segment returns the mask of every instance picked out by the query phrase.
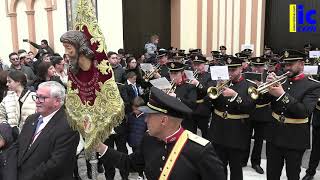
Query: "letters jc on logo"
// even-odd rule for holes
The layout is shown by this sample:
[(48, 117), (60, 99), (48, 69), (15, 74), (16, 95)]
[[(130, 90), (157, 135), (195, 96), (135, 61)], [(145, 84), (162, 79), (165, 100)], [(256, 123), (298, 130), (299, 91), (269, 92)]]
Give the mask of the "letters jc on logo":
[(297, 4), (290, 4), (289, 9), (289, 32), (316, 32), (316, 21), (315, 17), (316, 15), (316, 11), (317, 10), (313, 9), (306, 11), (305, 10), (304, 6), (300, 4), (296, 5)]

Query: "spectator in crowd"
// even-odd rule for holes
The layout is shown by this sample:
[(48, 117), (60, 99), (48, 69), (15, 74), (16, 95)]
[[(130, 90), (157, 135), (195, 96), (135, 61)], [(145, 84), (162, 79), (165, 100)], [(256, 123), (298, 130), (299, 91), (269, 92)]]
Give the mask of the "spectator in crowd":
[(27, 82), (25, 74), (20, 71), (12, 71), (8, 73), (7, 80), (7, 84), (8, 90), (7, 94), (4, 98), (0, 104), (0, 122), (8, 122), (11, 127), (13, 127), (14, 131), (15, 139), (19, 133), (19, 129), (21, 130), (24, 124), (27, 117), (35, 112), (36, 108), (36, 104), (32, 99), (32, 95), (36, 94), (30, 91), (26, 86)]
[(73, 180), (73, 172), (76, 159), (76, 151), (79, 140), (79, 133), (73, 130), (69, 125), (67, 119), (67, 115), (63, 106), (66, 92), (64, 87), (60, 83), (53, 81), (49, 81), (40, 84), (36, 93), (33, 97), (36, 103), (36, 113), (28, 117), (24, 126), (23, 127), (16, 144), (18, 151), (18, 180), (46, 180), (50, 179), (59, 180)]
[(51, 81), (56, 81), (63, 85), (64, 85), (60, 78), (58, 78), (60, 77), (55, 75), (56, 73), (55, 69), (51, 62), (41, 62), (38, 67), (38, 71), (37, 78), (34, 83), (33, 86), (36, 91), (38, 89), (38, 85), (42, 83), (42, 82)]
[(43, 56), (43, 53), (48, 53), (49, 55), (53, 55), (54, 53), (53, 49), (48, 45), (48, 41), (44, 39), (45, 40), (41, 40), (41, 45), (39, 45), (27, 39), (25, 39), (22, 41), (30, 43), (32, 46), (38, 49), (38, 53), (37, 53), (36, 57), (40, 57)]
[(1, 71), (0, 74), (0, 103), (6, 95), (7, 93), (8, 88), (7, 85), (7, 79), (8, 71)]
[(67, 72), (65, 68), (65, 64), (64, 59), (60, 56), (52, 56), (50, 59), (52, 63), (52, 64), (54, 67), (56, 72), (55, 75), (58, 76), (65, 86), (67, 85), (68, 77)]
[(125, 88), (128, 99), (124, 101), (126, 106), (126, 114), (128, 114), (132, 112), (132, 107), (131, 109), (132, 103), (135, 97), (141, 96), (141, 86), (136, 82), (137, 80), (137, 75), (132, 71), (127, 74), (127, 80), (125, 84)]
[(158, 47), (157, 48), (159, 41), (159, 36), (157, 35), (152, 35), (150, 39), (150, 42), (146, 44), (145, 45), (144, 49), (145, 47), (146, 52), (145, 56), (148, 63), (155, 63), (156, 59), (156, 54)]
[(35, 61), (33, 65), (34, 67), (34, 73), (37, 74), (38, 74), (38, 67), (40, 63), (45, 62), (50, 62), (50, 58), (51, 56), (46, 52), (41, 54), (43, 55), (41, 56), (39, 56), (37, 61), (36, 62)]
[(20, 59), (20, 64), (31, 68), (32, 70), (33, 71), (34, 71), (33, 62), (29, 55), (26, 53), (22, 53), (22, 55), (21, 53), (19, 57)]
[(10, 148), (14, 140), (12, 129), (8, 123), (6, 122), (1, 122), (0, 125), (0, 179), (3, 180), (15, 180), (17, 179), (17, 175), (16, 166), (17, 166), (16, 161), (16, 152), (14, 149), (13, 152)]
[(3, 60), (0, 56), (0, 71), (7, 70), (9, 69), (8, 65), (7, 65), (3, 63)]
[(17, 70), (22, 71), (25, 75), (26, 73), (28, 84), (32, 84), (33, 82), (36, 78), (35, 74), (34, 73), (31, 68), (23, 65), (21, 65), (19, 57), (17, 53), (15, 52), (9, 54), (9, 60), (10, 58), (11, 65), (9, 69), (11, 71), (15, 71)]
[[(135, 97), (132, 103), (132, 114), (131, 112), (128, 116), (128, 143), (132, 149), (135, 153), (140, 145), (140, 144), (147, 129), (147, 126), (145, 121), (146, 117), (144, 113), (138, 110), (138, 107), (145, 105), (145, 104), (144, 100), (141, 97), (137, 96), (139, 97)], [(139, 177), (140, 179), (144, 179), (144, 176), (142, 171), (139, 172)]]
[(127, 64), (126, 63), (125, 50), (121, 48), (118, 50), (118, 57), (120, 61), (120, 63), (122, 67), (126, 67)]
[(141, 54), (138, 59), (137, 61), (138, 63), (136, 64), (140, 65), (141, 63), (145, 63), (146, 59), (145, 60), (145, 55), (143, 54)]
[(36, 59), (34, 53), (31, 51), (28, 52), (29, 58), (34, 62), (38, 60)]
[(134, 58), (136, 57), (131, 56), (126, 59), (126, 63), (127, 65), (125, 70), (126, 74), (126, 75), (130, 72), (134, 72), (136, 75), (137, 76), (137, 80), (136, 80), (139, 85), (142, 85), (143, 83), (142, 70), (141, 70), (139, 65), (138, 64), (136, 59)]
[(125, 71), (119, 63), (117, 57), (117, 53), (111, 51), (107, 53), (107, 57), (109, 62), (112, 67), (114, 73), (115, 79), (116, 82), (119, 83), (124, 83), (126, 79), (125, 76)]

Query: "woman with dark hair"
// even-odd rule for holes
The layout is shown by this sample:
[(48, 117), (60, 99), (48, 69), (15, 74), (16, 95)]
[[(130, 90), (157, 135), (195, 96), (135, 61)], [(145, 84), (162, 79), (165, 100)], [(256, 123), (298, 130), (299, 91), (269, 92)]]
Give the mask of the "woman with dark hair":
[(143, 76), (143, 74), (142, 69), (141, 71), (139, 64), (138, 66), (137, 61), (134, 56), (130, 56), (126, 58), (126, 63), (127, 65), (125, 71), (126, 76), (129, 72), (134, 72), (137, 76), (137, 81), (136, 79), (137, 84), (142, 85), (145, 83), (142, 76)]
[(7, 79), (8, 71), (1, 71), (0, 74), (0, 102), (2, 101), (5, 96), (6, 96), (7, 92), (8, 89), (6, 83), (7, 85)]
[(40, 83), (41, 84), (42, 82), (51, 81), (56, 81), (65, 86), (59, 77), (60, 76), (55, 76), (56, 71), (54, 67), (51, 62), (41, 62), (38, 67), (38, 71), (37, 78), (34, 83), (33, 86), (35, 90), (37, 90)]
[(21, 130), (26, 118), (30, 115), (34, 113), (36, 109), (36, 105), (31, 96), (36, 94), (35, 92), (31, 92), (26, 86), (27, 84), (27, 80), (26, 76), (23, 72), (19, 71), (9, 71), (7, 78), (7, 84), (8, 90), (7, 94), (4, 98), (0, 104), (0, 121), (8, 122), (9, 126), (14, 127), (15, 136), (19, 132), (18, 129)]

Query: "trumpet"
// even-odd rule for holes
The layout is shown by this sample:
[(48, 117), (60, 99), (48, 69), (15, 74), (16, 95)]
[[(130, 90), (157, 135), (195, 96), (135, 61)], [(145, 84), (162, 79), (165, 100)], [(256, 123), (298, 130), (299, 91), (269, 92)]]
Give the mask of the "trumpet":
[(160, 69), (160, 64), (159, 63), (155, 65), (153, 70), (147, 73), (143, 76), (143, 79), (147, 82), (149, 82), (152, 77), (153, 77), (156, 72), (157, 74), (159, 67)]
[[(197, 79), (199, 74), (198, 75), (198, 70), (196, 69), (193, 73), (194, 80), (195, 79)], [(192, 80), (193, 79), (189, 79), (185, 82), (188, 83), (190, 84)]]
[(224, 87), (229, 87), (231, 80), (225, 80), (227, 81), (223, 81), (221, 84), (214, 87), (213, 86), (208, 88), (207, 93), (209, 97), (209, 98), (213, 99), (217, 99), (221, 94), (223, 90)]
[(171, 94), (169, 93), (175, 92), (176, 88), (176, 84), (173, 79), (170, 84), (171, 85), (170, 89), (168, 89), (164, 92), (167, 94)]
[(283, 84), (286, 82), (287, 76), (290, 72), (287, 72), (284, 74), (276, 77), (274, 81), (264, 83), (258, 86), (257, 88), (252, 86), (248, 88), (248, 93), (252, 99), (256, 100), (257, 98), (258, 100), (259, 95), (267, 93), (269, 90), (268, 88), (271, 86), (278, 84), (278, 83)]

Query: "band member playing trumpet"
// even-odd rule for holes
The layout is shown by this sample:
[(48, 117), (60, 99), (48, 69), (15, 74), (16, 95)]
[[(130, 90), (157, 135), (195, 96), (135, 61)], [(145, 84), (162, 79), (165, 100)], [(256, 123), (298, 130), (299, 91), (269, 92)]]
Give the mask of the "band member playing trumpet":
[(197, 126), (201, 131), (202, 135), (202, 137), (207, 138), (208, 136), (208, 125), (210, 117), (211, 111), (211, 104), (205, 97), (207, 94), (207, 90), (209, 86), (213, 85), (214, 82), (211, 79), (211, 77), (209, 73), (205, 71), (205, 65), (207, 61), (205, 57), (201, 54), (193, 54), (195, 55), (191, 55), (192, 65), (193, 70), (197, 72), (197, 78), (194, 79), (189, 82), (197, 87), (197, 98), (195, 111), (193, 113), (193, 120), (196, 120)]
[[(179, 99), (190, 108), (194, 111), (196, 103), (197, 97), (197, 95), (196, 86), (193, 85), (185, 82), (184, 66), (185, 65), (179, 62), (170, 62), (166, 64), (169, 69), (170, 80), (174, 82), (173, 83), (176, 87), (174, 88), (174, 92), (170, 92), (169, 95), (175, 97)], [(192, 119), (191, 114), (186, 114), (186, 116), (182, 124), (184, 128), (196, 133), (196, 125), (195, 120)]]
[(249, 141), (250, 135), (249, 115), (255, 107), (254, 101), (250, 97), (247, 92), (248, 87), (252, 85), (241, 76), (242, 68), (242, 60), (236, 57), (226, 57), (226, 64), (228, 68), (230, 79), (230, 84), (224, 86), (220, 95), (215, 99), (213, 101), (214, 108), (212, 121), (209, 130), (209, 138), (215, 146), (217, 154), (224, 163), (225, 172), (227, 175), (227, 167), (229, 164), (231, 173), (229, 178), (232, 180), (243, 180), (243, 175), (241, 163), (245, 152), (247, 148), (247, 142)]
[(157, 54), (158, 62), (159, 66), (159, 70), (158, 74), (159, 73), (161, 77), (164, 77), (168, 79), (169, 81), (170, 79), (169, 74), (169, 70), (166, 64), (168, 63), (168, 51), (164, 49), (160, 49)]
[[(270, 180), (280, 179), (281, 174), (284, 163), (286, 164), (286, 172), (288, 180), (299, 180), (300, 168), (303, 155), (306, 149), (310, 148), (310, 127), (308, 118), (315, 108), (318, 98), (320, 95), (320, 84), (314, 80), (303, 75), (304, 63), (306, 58), (304, 53), (293, 50), (287, 50), (282, 53), (282, 58), (285, 64), (285, 72), (289, 72), (287, 81), (282, 84), (270, 86), (268, 91), (270, 96), (273, 120), (272, 129), (272, 135), (269, 143), (267, 141), (267, 179)], [(273, 72), (267, 76), (267, 82), (275, 81), (276, 76)]]
[[(263, 142), (263, 140), (267, 138), (270, 133), (269, 128), (272, 121), (270, 103), (265, 103), (261, 97), (256, 101), (256, 106), (255, 110), (251, 116), (250, 117), (252, 127), (251, 131), (251, 135), (254, 129), (254, 145), (252, 151), (251, 158), (251, 162), (252, 168), (258, 173), (263, 175), (264, 171), (260, 165), (261, 161), (261, 154)], [(255, 58), (251, 58), (251, 63), (250, 61), (251, 67), (253, 72), (261, 74), (262, 78), (260, 82), (256, 82), (257, 84), (261, 84), (263, 80), (263, 75), (266, 74), (266, 65), (268, 61), (268, 59), (263, 57), (253, 57)], [(248, 143), (248, 150), (246, 156), (245, 156), (243, 164), (246, 165), (249, 157), (251, 140)]]

